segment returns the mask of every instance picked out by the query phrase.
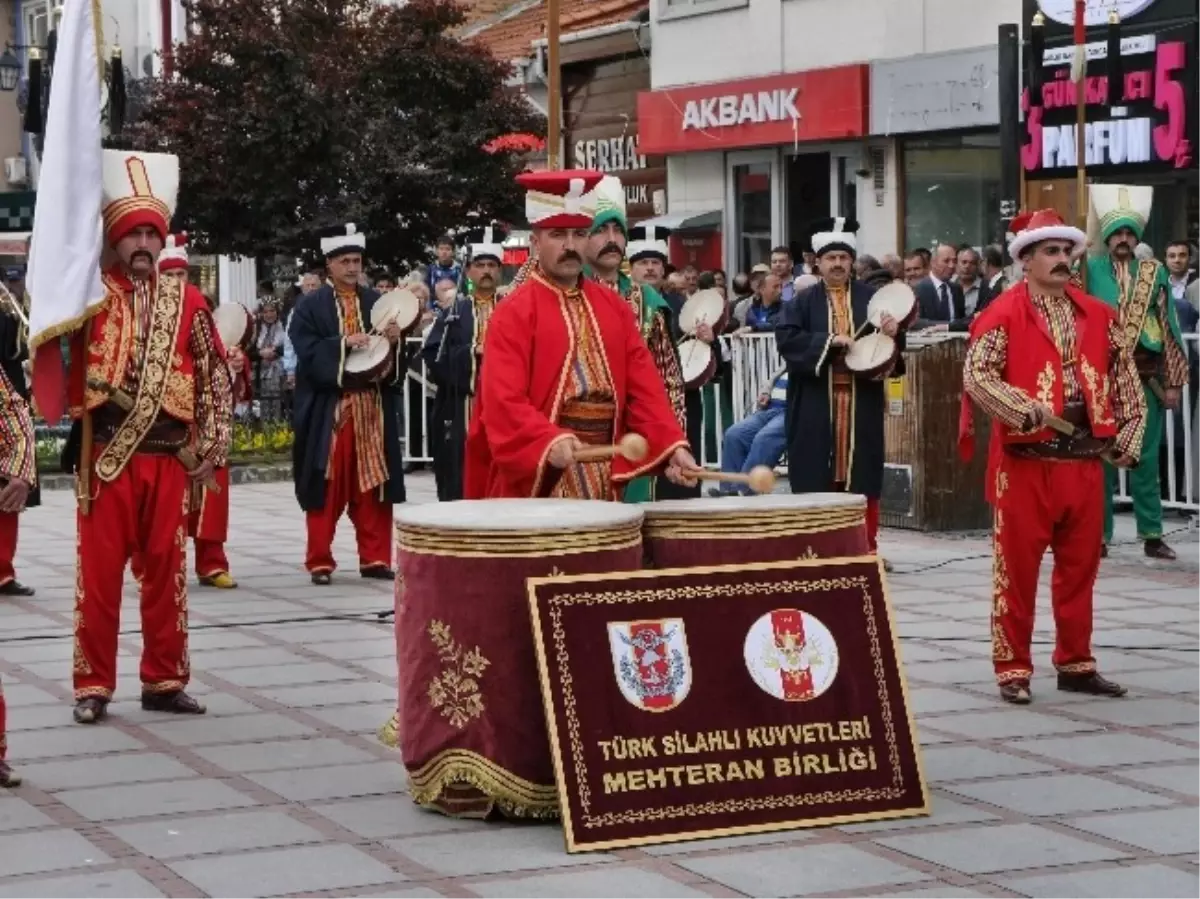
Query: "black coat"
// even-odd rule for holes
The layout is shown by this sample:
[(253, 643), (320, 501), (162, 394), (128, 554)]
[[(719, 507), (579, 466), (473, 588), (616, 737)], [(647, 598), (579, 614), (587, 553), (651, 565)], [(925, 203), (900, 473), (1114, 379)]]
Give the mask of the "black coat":
[[(322, 509), (325, 501), (326, 472), (336, 411), (343, 394), (344, 341), (334, 288), (327, 284), (299, 299), (289, 324), (289, 334), (297, 359), (293, 417), (294, 430), (293, 469), (296, 496), (305, 511)], [(386, 502), (396, 503), (405, 501), (403, 474), (403, 394), (405, 378), (404, 340), (396, 345), (392, 371), (378, 386), (382, 399), (384, 440), (388, 474), (382, 499)], [(360, 320), (369, 329), (370, 312), (380, 293), (360, 287), (358, 293)]]
[(949, 318), (942, 314), (939, 292), (931, 277), (926, 276), (913, 287), (919, 303), (918, 320), (911, 326), (914, 331), (936, 324), (949, 323), (949, 331), (964, 331), (968, 329), (970, 320), (965, 311), (965, 298), (961, 287), (953, 282), (947, 282), (951, 303), (951, 313)]
[[(832, 315), (823, 281), (803, 291), (784, 307), (776, 333), (778, 348), (788, 367), (787, 421), (789, 482), (794, 493), (833, 491), (834, 442), (833, 437), (831, 368), (844, 351), (828, 347), (832, 328)], [(884, 381), (855, 377), (851, 404), (853, 429), (848, 491), (876, 498), (882, 493), (884, 462), (884, 428), (885, 396)], [(867, 321), (869, 299), (875, 290), (861, 282), (851, 282), (852, 334), (865, 324), (863, 335), (875, 330)], [(902, 356), (891, 373), (898, 376), (904, 372)], [(905, 339), (902, 332), (897, 339), (902, 351)]]
[(471, 299), (460, 297), (451, 307), (440, 310), (422, 348), (422, 356), (437, 388), (430, 430), (438, 497), (440, 501), (461, 500), (463, 496), (465, 442), (469, 423), (468, 416), (469, 398), (474, 395), (478, 365), (475, 342), (474, 304)]

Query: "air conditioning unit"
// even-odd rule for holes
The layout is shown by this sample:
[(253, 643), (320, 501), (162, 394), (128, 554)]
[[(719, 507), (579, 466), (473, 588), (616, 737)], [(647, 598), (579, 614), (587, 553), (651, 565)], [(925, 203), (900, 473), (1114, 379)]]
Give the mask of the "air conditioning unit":
[(14, 157), (9, 157), (4, 159), (4, 172), (6, 181), (13, 186), (24, 186), (27, 182), (27, 162), (24, 156), (19, 155)]

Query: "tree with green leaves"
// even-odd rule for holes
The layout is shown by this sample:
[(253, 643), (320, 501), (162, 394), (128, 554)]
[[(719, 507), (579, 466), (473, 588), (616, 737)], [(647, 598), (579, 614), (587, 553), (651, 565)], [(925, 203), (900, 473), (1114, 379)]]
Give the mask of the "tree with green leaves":
[(523, 196), (513, 180), (524, 159), (518, 150), (496, 150), (496, 139), (515, 132), (542, 132), (543, 126), (523, 97), (504, 87), (509, 68), (480, 45), (458, 39), (453, 30), (464, 21), (463, 7), (453, 0), (413, 0), (394, 6), (371, 0), (186, 0), (191, 32), (187, 41), (172, 48), (174, 76), (154, 82), (123, 137), (137, 149), (177, 153), (181, 164), (180, 202), (175, 224), (206, 250), (229, 254), (311, 256), (318, 233), (350, 222), (369, 235), (368, 256), (375, 263), (391, 265), (423, 259), (438, 235), (478, 220), (516, 220)]

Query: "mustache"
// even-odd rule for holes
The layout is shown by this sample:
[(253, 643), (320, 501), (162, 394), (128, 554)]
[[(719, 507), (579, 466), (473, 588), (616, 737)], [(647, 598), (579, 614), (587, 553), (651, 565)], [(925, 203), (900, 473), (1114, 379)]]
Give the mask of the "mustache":
[(1052, 273), (1061, 273), (1069, 275), (1071, 271), (1070, 266), (1065, 263), (1059, 263), (1052, 268)]
[(154, 261), (153, 255), (147, 251), (143, 250), (137, 250), (131, 254), (131, 261), (138, 259), (140, 257), (145, 259), (150, 262)]
[(558, 260), (559, 264), (570, 261), (574, 261), (582, 264), (583, 260), (581, 255), (577, 252), (573, 250), (565, 250)]
[(613, 242), (608, 242), (601, 250), (598, 255), (601, 256), (611, 253), (615, 253), (619, 255), (624, 255), (624, 251), (622, 247)]

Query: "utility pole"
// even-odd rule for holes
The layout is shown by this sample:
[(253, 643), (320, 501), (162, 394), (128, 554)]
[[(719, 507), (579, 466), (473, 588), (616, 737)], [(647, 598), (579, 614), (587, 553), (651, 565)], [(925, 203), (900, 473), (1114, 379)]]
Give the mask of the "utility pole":
[(548, 93), (547, 102), (548, 120), (547, 143), (547, 168), (553, 170), (559, 168), (559, 151), (561, 143), (561, 74), (559, 46), (560, 28), (559, 13), (560, 5), (559, 0), (547, 0), (547, 71)]
[(998, 35), (998, 84), (1001, 160), (998, 234), (995, 241), (1002, 247), (1006, 247), (1006, 237), (1011, 221), (1016, 215), (1021, 205), (1021, 151), (1019, 109), (1021, 89), (1019, 27), (1013, 24), (1001, 24)]

